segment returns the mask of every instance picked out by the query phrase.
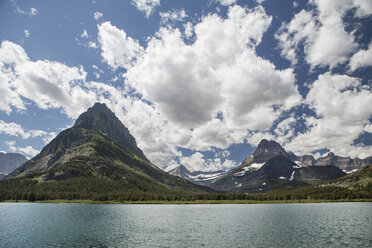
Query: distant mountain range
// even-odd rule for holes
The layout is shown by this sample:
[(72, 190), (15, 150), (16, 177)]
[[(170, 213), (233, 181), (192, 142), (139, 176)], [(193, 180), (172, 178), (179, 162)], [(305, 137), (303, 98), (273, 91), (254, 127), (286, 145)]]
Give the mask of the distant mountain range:
[(169, 174), (183, 178), (195, 184), (208, 186), (206, 185), (208, 185), (214, 180), (228, 173), (225, 171), (214, 171), (210, 172), (196, 171), (191, 172), (182, 164), (167, 172), (169, 173)]
[(4, 153), (0, 152), (0, 180), (6, 176), (15, 169), (27, 161), (27, 158), (21, 154), (17, 153)]
[(209, 188), (195, 185), (188, 181), (168, 174), (150, 162), (137, 145), (135, 139), (128, 130), (105, 104), (97, 103), (90, 108), (77, 119), (74, 126), (63, 131), (41, 150), (39, 154), (16, 169), (8, 176), (9, 180), (3, 180), (0, 184), (0, 189), (3, 184), (14, 185), (21, 191), (36, 191), (48, 195), (67, 194), (81, 198), (112, 194), (118, 195), (127, 194), (161, 194), (184, 193), (198, 193), (213, 192)]
[(316, 159), (311, 155), (297, 156), (294, 154), (290, 152), (288, 154), (291, 159), (295, 161), (299, 161), (301, 163), (306, 166), (325, 166), (332, 165), (337, 167), (341, 169), (345, 172), (350, 172), (365, 166), (370, 165), (372, 164), (372, 156), (368, 157), (364, 159), (355, 158), (353, 159), (349, 157), (342, 157), (338, 156), (331, 152), (327, 154), (327, 156)]

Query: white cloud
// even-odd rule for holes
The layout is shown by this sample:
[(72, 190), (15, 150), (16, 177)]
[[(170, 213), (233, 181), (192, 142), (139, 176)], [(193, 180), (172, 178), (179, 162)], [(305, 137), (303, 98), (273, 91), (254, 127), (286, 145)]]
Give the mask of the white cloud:
[(98, 26), (98, 38), (102, 51), (101, 55), (106, 63), (115, 69), (119, 67), (123, 67), (125, 68), (131, 65), (136, 57), (140, 54), (143, 50), (138, 41), (128, 37), (124, 30), (122, 30), (114, 26), (109, 22), (104, 22)]
[(82, 38), (88, 38), (88, 34), (87, 30), (84, 29), (81, 35)]
[(30, 34), (29, 30), (24, 30), (25, 38), (29, 38)]
[[(199, 151), (211, 150), (211, 146), (224, 149), (235, 143), (242, 143), (247, 138), (253, 139), (249, 134), (249, 129), (258, 130), (267, 130), (283, 110), (287, 110), (299, 103), (301, 98), (295, 85), (294, 73), (291, 69), (277, 70), (273, 64), (257, 56), (254, 51), (271, 22), (271, 17), (267, 16), (262, 7), (249, 10), (238, 6), (229, 7), (227, 18), (223, 19), (215, 14), (207, 15), (194, 26), (190, 23), (189, 28), (195, 30), (195, 43), (186, 45), (180, 30), (169, 27), (162, 27), (156, 35), (148, 39), (147, 47), (132, 66), (128, 67), (125, 77), (128, 84), (154, 105), (150, 106), (140, 101), (136, 101), (137, 107), (142, 106), (140, 110), (127, 113), (124, 121), (134, 135), (140, 139), (139, 144), (151, 160), (162, 157), (158, 164), (164, 166), (174, 165), (173, 157), (180, 156), (176, 149), (177, 146)], [(215, 163), (200, 162), (200, 166), (204, 166), (205, 171)], [(146, 116), (138, 116), (144, 109), (146, 109)], [(141, 125), (143, 121), (151, 123), (148, 125)], [(216, 115), (222, 115), (223, 119), (218, 119)]]
[(76, 117), (95, 102), (97, 98), (96, 94), (89, 90), (90, 84), (85, 82), (86, 73), (82, 67), (69, 67), (59, 62), (45, 60), (31, 61), (21, 46), (8, 41), (3, 41), (0, 50), (0, 91), (4, 92), (6, 97), (0, 98), (1, 104), (0, 110), (10, 113), (13, 107), (19, 110), (25, 110), (26, 106), (20, 97), (33, 101), (40, 109), (61, 108), (63, 113), (72, 118)]
[(17, 150), (15, 146), (16, 142), (14, 141), (5, 141), (6, 144), (11, 152), (15, 152)]
[(161, 23), (164, 24), (170, 22), (175, 22), (184, 20), (187, 16), (187, 15), (184, 9), (180, 9), (182, 10), (176, 10), (165, 12), (160, 12), (159, 14), (161, 19)]
[(88, 43), (88, 47), (95, 49), (99, 48), (98, 47), (98, 46), (95, 42), (89, 41)]
[(217, 0), (221, 5), (228, 6), (236, 3), (238, 1), (236, 0)]
[(38, 13), (37, 9), (33, 8), (30, 8), (30, 14), (33, 16), (38, 14)]
[(28, 155), (32, 157), (36, 156), (39, 152), (39, 151), (35, 149), (31, 146), (27, 146), (25, 147), (19, 147), (18, 146), (17, 151), (23, 152), (21, 153), (25, 154), (28, 158), (27, 154)]
[(19, 136), (26, 140), (28, 138), (32, 135), (29, 133), (24, 131), (22, 127), (18, 124), (14, 123), (7, 123), (1, 120), (0, 121), (0, 133), (6, 134), (12, 136)]
[(195, 171), (213, 171), (230, 169), (236, 166), (236, 163), (232, 161), (227, 159), (223, 162), (222, 162), (220, 158), (208, 159), (204, 158), (202, 153), (198, 152), (195, 153), (188, 157), (181, 157), (180, 162), (182, 164), (189, 170), (192, 172)]
[(96, 11), (95, 13), (94, 11), (94, 19), (97, 20), (101, 19), (103, 16), (104, 15), (100, 12)]
[(286, 145), (286, 149), (300, 153), (309, 153), (317, 150), (329, 148), (336, 154), (341, 156), (366, 157), (372, 155), (372, 146), (359, 147), (354, 145), (354, 142), (365, 129), (372, 115), (372, 108), (369, 107), (372, 100), (372, 91), (370, 86), (361, 85), (361, 80), (344, 75), (333, 75), (328, 73), (319, 76), (318, 80), (313, 83), (307, 96), (305, 102), (310, 105), (319, 117), (316, 118), (312, 117), (308, 118), (308, 122), (309, 130), (304, 133), (297, 136), (290, 142)]
[[(179, 30), (170, 30), (162, 28), (158, 34), (161, 39), (153, 37), (149, 43), (144, 56), (139, 59), (135, 66), (131, 67), (126, 74), (129, 83), (146, 98), (154, 103), (167, 118), (178, 123), (190, 126), (197, 125), (211, 119), (221, 98), (213, 89), (218, 89), (219, 85), (214, 73), (203, 60), (199, 58), (197, 51), (186, 45), (182, 40), (182, 36)], [(184, 73), (186, 68), (188, 73)]]
[[(249, 48), (260, 43), (263, 34), (270, 24), (271, 18), (267, 16), (261, 8), (248, 11), (238, 6), (229, 8), (228, 18), (224, 20), (215, 14), (204, 17), (202, 21), (195, 26), (196, 42), (191, 45), (185, 44), (179, 29), (161, 28), (157, 35), (149, 40), (146, 50), (133, 66), (129, 68), (125, 75), (131, 86), (149, 100), (154, 103), (159, 110), (167, 119), (186, 127), (194, 128), (213, 119), (219, 111), (224, 110), (221, 105), (224, 101), (222, 84), (228, 84), (225, 78), (221, 79), (222, 74), (226, 73), (227, 67), (234, 69), (238, 67), (244, 70), (239, 64), (242, 60), (257, 56), (252, 52), (248, 52)], [(268, 61), (262, 62), (268, 69), (275, 70)], [(246, 77), (236, 80), (237, 84), (241, 83)], [(282, 80), (278, 78), (272, 80), (279, 80), (279, 85)], [(239, 94), (248, 93), (240, 90)], [(245, 56), (240, 61), (236, 59)], [(253, 62), (264, 61), (257, 59)], [(256, 81), (257, 87), (261, 84)], [(288, 76), (291, 72), (285, 72)], [(241, 75), (249, 77), (253, 75)], [(225, 96), (229, 98), (230, 94)]]
[(248, 129), (255, 130), (264, 130), (270, 128), (272, 124), (277, 118), (283, 110), (288, 110), (296, 105), (300, 102), (301, 98), (294, 83), (295, 81), (294, 74), (292, 69), (281, 70), (276, 70), (272, 63), (257, 56), (252, 51), (244, 51), (233, 63), (223, 66), (219, 74), (219, 78), (224, 82), (229, 82), (222, 85), (222, 94), (225, 99), (222, 111), (228, 122), (233, 122), (231, 126), (242, 126)]
[(302, 10), (302, 11), (295, 15), (291, 22), (282, 26), (279, 31), (275, 36), (279, 41), (279, 45), (281, 49), (281, 55), (289, 60), (295, 65), (298, 61), (298, 57), (297, 53), (303, 41), (305, 55), (309, 53), (309, 48), (313, 41), (314, 41), (317, 30), (316, 23), (314, 19), (313, 14), (311, 11)]
[(370, 133), (372, 133), (372, 124), (368, 124), (364, 127), (364, 131)]
[(5, 141), (5, 142), (8, 146), (9, 150), (12, 152), (20, 152), (24, 154), (29, 160), (30, 156), (32, 157), (36, 156), (39, 152), (39, 151), (35, 149), (31, 146), (21, 147), (16, 147), (16, 142), (14, 141)]
[(186, 22), (188, 23), (184, 24), (184, 30), (185, 36), (186, 38), (190, 38), (193, 34), (193, 26), (191, 22)]
[(0, 120), (0, 133), (2, 133), (11, 136), (20, 137), (24, 139), (39, 137), (43, 139), (44, 143), (46, 144), (56, 136), (56, 132), (51, 132), (49, 133), (42, 130), (28, 130), (24, 128), (20, 125), (14, 122), (8, 123), (4, 121)]
[(156, 7), (160, 6), (160, 0), (132, 0), (132, 4), (139, 10), (143, 12), (144, 12), (146, 18), (149, 18), (154, 11)]
[(282, 56), (290, 60), (295, 65), (298, 61), (298, 53), (302, 47), (305, 54), (305, 60), (313, 68), (317, 66), (323, 67), (330, 66), (331, 69), (346, 62), (351, 54), (355, 52), (358, 47), (354, 35), (355, 30), (346, 31), (343, 21), (344, 17), (348, 11), (354, 8), (357, 16), (362, 17), (370, 15), (372, 12), (369, 8), (369, 4), (365, 4), (360, 1), (345, 0), (339, 1), (317, 0), (313, 0), (309, 2), (315, 7), (315, 10), (303, 10), (294, 16), (294, 18), (288, 23), (284, 23), (276, 36), (279, 41)]
[(350, 69), (351, 70), (353, 71), (359, 68), (367, 67), (368, 66), (372, 66), (372, 43), (371, 41), (367, 50), (360, 50), (351, 57), (349, 65)]
[(29, 11), (24, 10), (20, 8), (16, 2), (17, 1), (11, 1), (15, 7), (15, 12), (21, 14), (30, 16), (34, 16), (38, 14), (38, 10), (35, 8), (31, 7), (29, 10)]
[(372, 14), (372, 3), (371, 1), (361, 0), (355, 0), (353, 1), (355, 8), (356, 6), (356, 16), (361, 18), (369, 16)]

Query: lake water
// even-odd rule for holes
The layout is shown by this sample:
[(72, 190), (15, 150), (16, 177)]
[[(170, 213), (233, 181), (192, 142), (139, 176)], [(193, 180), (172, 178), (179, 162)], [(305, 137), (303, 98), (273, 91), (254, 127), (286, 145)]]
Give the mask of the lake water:
[(7, 203), (0, 203), (0, 247), (231, 247), (350, 247), (372, 247), (372, 203), (332, 203), (310, 204), (268, 204), (246, 205), (105, 205), (83, 204)]

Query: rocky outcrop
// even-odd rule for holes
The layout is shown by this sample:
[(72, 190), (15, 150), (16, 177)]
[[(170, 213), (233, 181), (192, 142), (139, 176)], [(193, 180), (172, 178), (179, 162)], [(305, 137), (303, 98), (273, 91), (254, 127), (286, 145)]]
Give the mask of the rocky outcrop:
[(262, 140), (261, 140), (254, 153), (252, 154), (243, 161), (237, 168), (237, 170), (233, 170), (235, 174), (239, 169), (242, 169), (255, 163), (259, 164), (264, 163), (270, 159), (271, 158), (279, 154), (281, 154), (286, 157), (288, 157), (288, 155), (284, 149), (282, 148), (280, 144), (275, 141), (271, 140), (269, 141), (265, 139), (264, 139)]
[(331, 152), (327, 154), (327, 156), (317, 159), (315, 165), (318, 166), (323, 166), (332, 165), (346, 171), (351, 171), (357, 169), (358, 169), (364, 166), (371, 165), (372, 163), (372, 157), (368, 157), (364, 159), (356, 158), (353, 159), (349, 157), (343, 157), (337, 156), (333, 153)]
[(101, 132), (105, 135), (115, 140), (128, 150), (141, 158), (148, 161), (141, 149), (138, 148), (135, 138), (131, 135), (129, 131), (115, 115), (104, 103), (96, 103), (93, 107), (89, 108), (85, 113), (81, 114), (75, 123), (74, 128), (82, 128), (90, 130), (96, 130)]

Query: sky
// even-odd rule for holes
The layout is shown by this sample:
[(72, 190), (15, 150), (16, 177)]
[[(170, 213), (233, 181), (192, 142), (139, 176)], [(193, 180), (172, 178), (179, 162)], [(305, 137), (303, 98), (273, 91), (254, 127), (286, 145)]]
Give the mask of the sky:
[(192, 171), (228, 170), (239, 165), (243, 159), (251, 154), (263, 138), (276, 140), (287, 150), (299, 155), (312, 154), (317, 158), (331, 152), (337, 155), (364, 158), (372, 154), (372, 1), (360, 0), (305, 0), (301, 1), (251, 0), (120, 0), (60, 1), (38, 0), (32, 1), (2, 0), (0, 7), (0, 151), (21, 153), (31, 159), (61, 131), (72, 126), (77, 117), (96, 102), (105, 102), (135, 137), (138, 145), (152, 162), (164, 169), (182, 164)]

